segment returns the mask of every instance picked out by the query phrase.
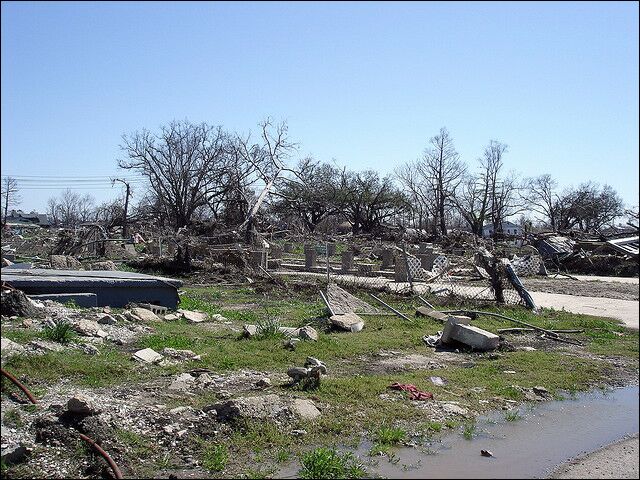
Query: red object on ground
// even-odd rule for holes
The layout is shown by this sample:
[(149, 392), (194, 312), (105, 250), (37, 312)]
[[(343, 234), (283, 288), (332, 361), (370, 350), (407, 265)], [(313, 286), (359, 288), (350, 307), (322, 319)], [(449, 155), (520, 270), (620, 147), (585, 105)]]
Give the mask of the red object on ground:
[(423, 391), (419, 390), (415, 385), (409, 384), (402, 384), (397, 382), (392, 384), (388, 387), (395, 390), (399, 390), (409, 392), (409, 400), (424, 400), (433, 399), (433, 395), (431, 392)]

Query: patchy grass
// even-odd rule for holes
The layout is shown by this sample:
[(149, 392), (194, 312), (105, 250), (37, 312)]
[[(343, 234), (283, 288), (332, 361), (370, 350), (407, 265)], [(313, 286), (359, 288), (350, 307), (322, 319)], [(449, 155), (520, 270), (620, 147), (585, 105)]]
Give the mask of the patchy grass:
[(229, 458), (229, 453), (227, 447), (222, 444), (213, 444), (205, 446), (205, 447), (201, 454), (202, 467), (212, 472), (220, 472), (225, 469)]
[(300, 459), (302, 467), (299, 472), (300, 478), (307, 479), (345, 479), (364, 478), (366, 474), (361, 464), (357, 462), (354, 456), (350, 453), (341, 453), (332, 448), (328, 448), (320, 447), (302, 455)]
[(7, 360), (6, 367), (10, 372), (17, 372), (37, 385), (51, 385), (62, 379), (70, 379), (77, 384), (92, 387), (99, 387), (134, 381), (147, 377), (156, 367), (149, 367), (134, 363), (129, 355), (114, 348), (102, 348), (100, 355), (89, 356), (77, 350), (67, 350), (59, 352), (48, 352), (42, 355), (21, 355), (12, 357)]

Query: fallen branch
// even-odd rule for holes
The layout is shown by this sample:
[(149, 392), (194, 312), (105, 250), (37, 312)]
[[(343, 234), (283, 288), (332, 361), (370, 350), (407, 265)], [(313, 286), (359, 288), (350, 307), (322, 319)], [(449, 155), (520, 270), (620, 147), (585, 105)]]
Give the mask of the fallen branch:
[(81, 433), (80, 432), (79, 437), (93, 447), (107, 462), (111, 468), (117, 480), (118, 479), (123, 479), (122, 473), (116, 464), (106, 451), (99, 446), (96, 442), (89, 437)]
[(382, 304), (397, 315), (402, 318), (406, 320), (411, 321), (411, 319), (402, 313), (392, 307), (379, 298), (372, 294), (370, 292), (369, 295)]
[(38, 403), (37, 399), (33, 395), (26, 386), (25, 386), (11, 374), (2, 368), (1, 371), (2, 375), (6, 377), (25, 393), (25, 394), (31, 402), (31, 403), (36, 404)]

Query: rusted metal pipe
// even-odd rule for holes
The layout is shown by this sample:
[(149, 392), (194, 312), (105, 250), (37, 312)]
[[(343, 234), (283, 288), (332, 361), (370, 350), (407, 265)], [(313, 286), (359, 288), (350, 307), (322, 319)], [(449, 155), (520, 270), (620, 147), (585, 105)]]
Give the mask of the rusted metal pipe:
[(116, 479), (123, 479), (122, 473), (116, 464), (107, 452), (98, 445), (94, 440), (87, 436), (81, 433), (79, 433), (80, 438), (86, 442), (94, 448), (107, 462), (115, 475)]
[(2, 367), (1, 371), (2, 375), (6, 377), (11, 381), (19, 388), (22, 390), (31, 402), (31, 403), (36, 404), (38, 403), (37, 399), (36, 399), (26, 386), (23, 385), (20, 381)]
[(370, 293), (369, 294), (369, 295), (386, 307), (394, 313), (400, 317), (408, 321), (411, 321), (411, 319), (388, 304), (376, 296)]

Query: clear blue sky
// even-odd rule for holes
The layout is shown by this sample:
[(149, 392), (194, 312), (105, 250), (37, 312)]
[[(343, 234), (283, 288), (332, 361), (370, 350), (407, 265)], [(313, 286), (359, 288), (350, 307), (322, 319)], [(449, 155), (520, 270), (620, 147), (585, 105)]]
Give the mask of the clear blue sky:
[[(507, 166), (527, 177), (550, 172), (565, 186), (591, 180), (612, 185), (629, 205), (638, 205), (638, 42), (638, 2), (569, 3), (288, 3), (2, 3), (1, 135), (2, 175), (86, 176), (115, 174), (121, 134), (146, 127), (152, 130), (176, 118), (222, 125), (231, 130), (248, 131), (267, 115), (289, 123), (291, 137), (300, 143), (300, 153), (359, 169), (370, 168), (386, 173), (402, 162), (415, 159), (442, 125), (448, 128), (463, 159), (471, 165), (491, 138), (509, 144)], [(22, 209), (44, 209), (48, 197), (59, 192), (60, 188), (23, 190)], [(88, 189), (99, 201), (116, 194), (118, 189)]]

